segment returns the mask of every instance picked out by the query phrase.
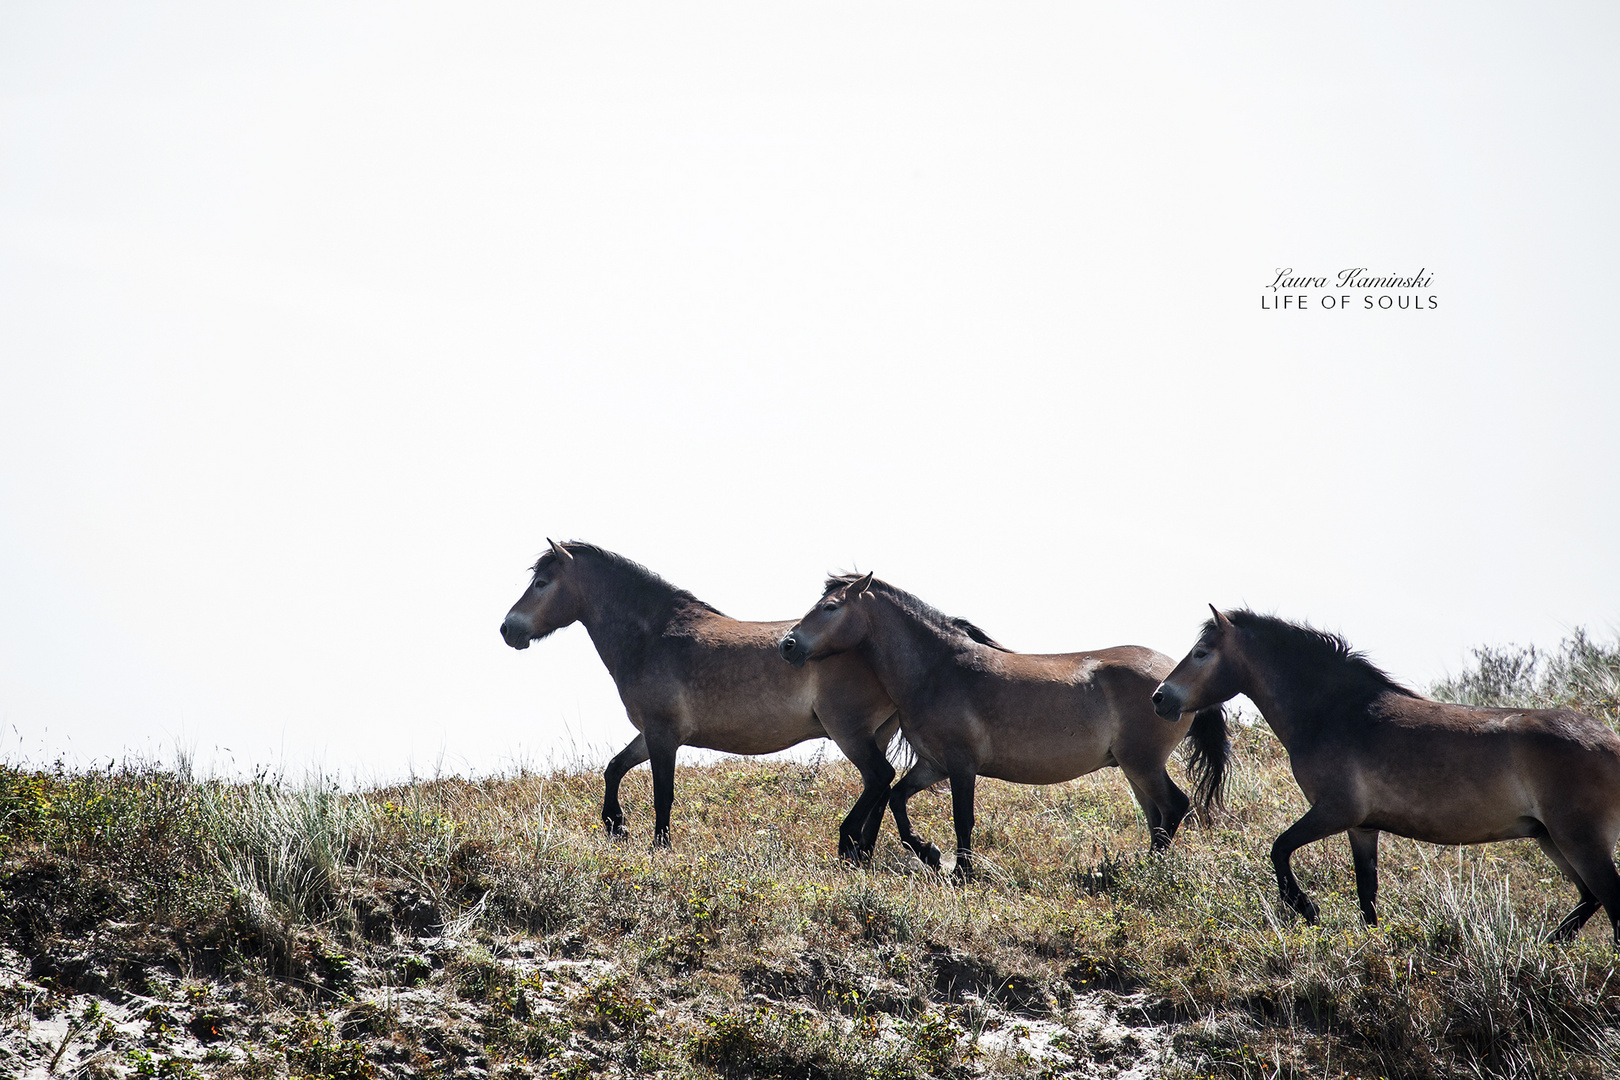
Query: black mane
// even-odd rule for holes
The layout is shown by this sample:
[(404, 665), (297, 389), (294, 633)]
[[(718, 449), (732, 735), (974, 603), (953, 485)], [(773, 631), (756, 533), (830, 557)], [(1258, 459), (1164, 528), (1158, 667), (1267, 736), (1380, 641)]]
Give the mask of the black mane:
[[(916, 596), (874, 577), (870, 587), (891, 600), (906, 613), (947, 634), (961, 633), (978, 643), (1000, 651), (1010, 653), (1015, 652), (996, 641), (985, 632), (967, 619), (945, 615)], [(851, 573), (831, 576), (825, 582), (823, 597), (840, 588), (860, 580), (864, 575)]]
[[(1313, 686), (1328, 690), (1337, 696), (1352, 695), (1368, 699), (1381, 693), (1392, 692), (1411, 697), (1421, 696), (1397, 682), (1339, 635), (1245, 609), (1224, 613), (1234, 626), (1246, 633), (1295, 685), (1302, 688)], [(1217, 634), (1215, 621), (1211, 619), (1204, 624), (1204, 635)]]
[[(561, 544), (575, 559), (584, 558), (608, 572), (614, 587), (613, 599), (631, 610), (653, 615), (660, 614), (670, 618), (677, 610), (693, 606), (718, 615), (724, 614), (686, 590), (677, 587), (646, 567), (626, 557), (583, 541), (572, 540)], [(556, 561), (556, 554), (548, 548), (530, 569), (536, 575)]]

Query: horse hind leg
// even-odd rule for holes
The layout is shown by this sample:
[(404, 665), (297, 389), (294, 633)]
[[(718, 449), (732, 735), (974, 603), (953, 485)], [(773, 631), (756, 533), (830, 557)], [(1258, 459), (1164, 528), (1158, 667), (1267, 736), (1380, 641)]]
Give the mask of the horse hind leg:
[(882, 820), (882, 813), (895, 773), (884, 754), (881, 742), (874, 740), (840, 742), (841, 750), (860, 772), (863, 782), (863, 792), (840, 825), (839, 856), (854, 861), (863, 861), (871, 855)]
[(907, 805), (911, 797), (919, 791), (945, 778), (945, 772), (927, 761), (919, 760), (890, 791), (889, 801), (901, 843), (932, 869), (939, 870), (941, 863), (941, 853), (937, 847), (912, 831), (907, 810)]
[(633, 768), (648, 760), (649, 755), (644, 735), (639, 734), (611, 760), (604, 772), (605, 783), (602, 818), (605, 831), (611, 836), (623, 837), (628, 835), (618, 795), (622, 779)]
[[(1147, 820), (1152, 848), (1156, 851), (1168, 848), (1168, 838), (1162, 826), (1163, 815), (1137, 783), (1128, 779), (1132, 792)], [(1161, 848), (1160, 842), (1161, 836), (1166, 838)]]
[(1190, 800), (1174, 782), (1164, 768), (1160, 767), (1156, 775), (1134, 777), (1127, 772), (1126, 779), (1147, 820), (1151, 839), (1151, 850), (1155, 852), (1166, 851), (1190, 807)]
[(1611, 854), (1613, 847), (1612, 841), (1606, 844), (1601, 838), (1583, 842), (1573, 837), (1544, 834), (1535, 837), (1543, 851), (1576, 886), (1580, 897), (1579, 903), (1549, 936), (1548, 941), (1571, 941), (1591, 916), (1601, 907), (1605, 909), (1614, 925), (1616, 944), (1620, 948), (1620, 878)]
[(869, 858), (874, 850), (888, 800), (888, 792), (896, 775), (895, 765), (888, 756), (888, 750), (899, 728), (899, 716), (897, 711), (881, 725), (873, 737), (881, 767), (875, 769), (881, 781), (881, 786), (860, 831), (860, 850), (864, 858)]

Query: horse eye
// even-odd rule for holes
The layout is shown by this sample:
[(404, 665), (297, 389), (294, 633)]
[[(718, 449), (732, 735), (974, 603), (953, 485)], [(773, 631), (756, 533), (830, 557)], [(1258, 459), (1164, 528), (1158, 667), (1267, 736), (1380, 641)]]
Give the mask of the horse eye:
[(537, 590), (545, 587), (550, 582), (537, 580), (532, 583), (531, 588)]
[(1200, 660), (1206, 658), (1208, 654), (1207, 650), (1201, 649), (1195, 649), (1192, 654), (1194, 659), (1198, 659)]
[(836, 610), (838, 606), (836, 603), (828, 603), (823, 606), (823, 610), (831, 612)]

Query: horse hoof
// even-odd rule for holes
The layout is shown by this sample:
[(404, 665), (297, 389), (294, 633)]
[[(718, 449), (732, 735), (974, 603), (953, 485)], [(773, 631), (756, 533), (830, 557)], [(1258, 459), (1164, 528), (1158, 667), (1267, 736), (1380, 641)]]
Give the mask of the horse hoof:
[(920, 849), (916, 850), (916, 854), (921, 861), (932, 870), (940, 871), (942, 863), (941, 851), (934, 845), (930, 843), (924, 843)]

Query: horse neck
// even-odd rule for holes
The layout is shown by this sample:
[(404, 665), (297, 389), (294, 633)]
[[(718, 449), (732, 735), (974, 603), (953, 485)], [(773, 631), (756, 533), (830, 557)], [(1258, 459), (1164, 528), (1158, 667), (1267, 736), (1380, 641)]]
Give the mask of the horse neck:
[(647, 643), (662, 633), (682, 606), (680, 600), (661, 583), (656, 583), (659, 591), (644, 590), (632, 570), (592, 560), (580, 580), (584, 609), (578, 621), (584, 625), (606, 667), (617, 683), (644, 653)]
[(1241, 689), (1255, 704), (1270, 727), (1287, 749), (1325, 731), (1345, 703), (1332, 678), (1318, 681), (1303, 680), (1289, 671), (1285, 663), (1274, 658), (1262, 647), (1249, 649), (1244, 663), (1248, 674)]
[(931, 678), (940, 666), (955, 665), (957, 652), (964, 645), (974, 648), (981, 648), (963, 636), (961, 641), (953, 640), (915, 616), (905, 611), (894, 600), (879, 596), (879, 604), (872, 617), (872, 629), (862, 647), (862, 653), (888, 694), (904, 709), (908, 700), (929, 686)]
[(1249, 678), (1241, 691), (1252, 700), (1271, 729), (1286, 749), (1299, 737), (1303, 727), (1305, 710), (1296, 695), (1280, 690), (1273, 679)]

